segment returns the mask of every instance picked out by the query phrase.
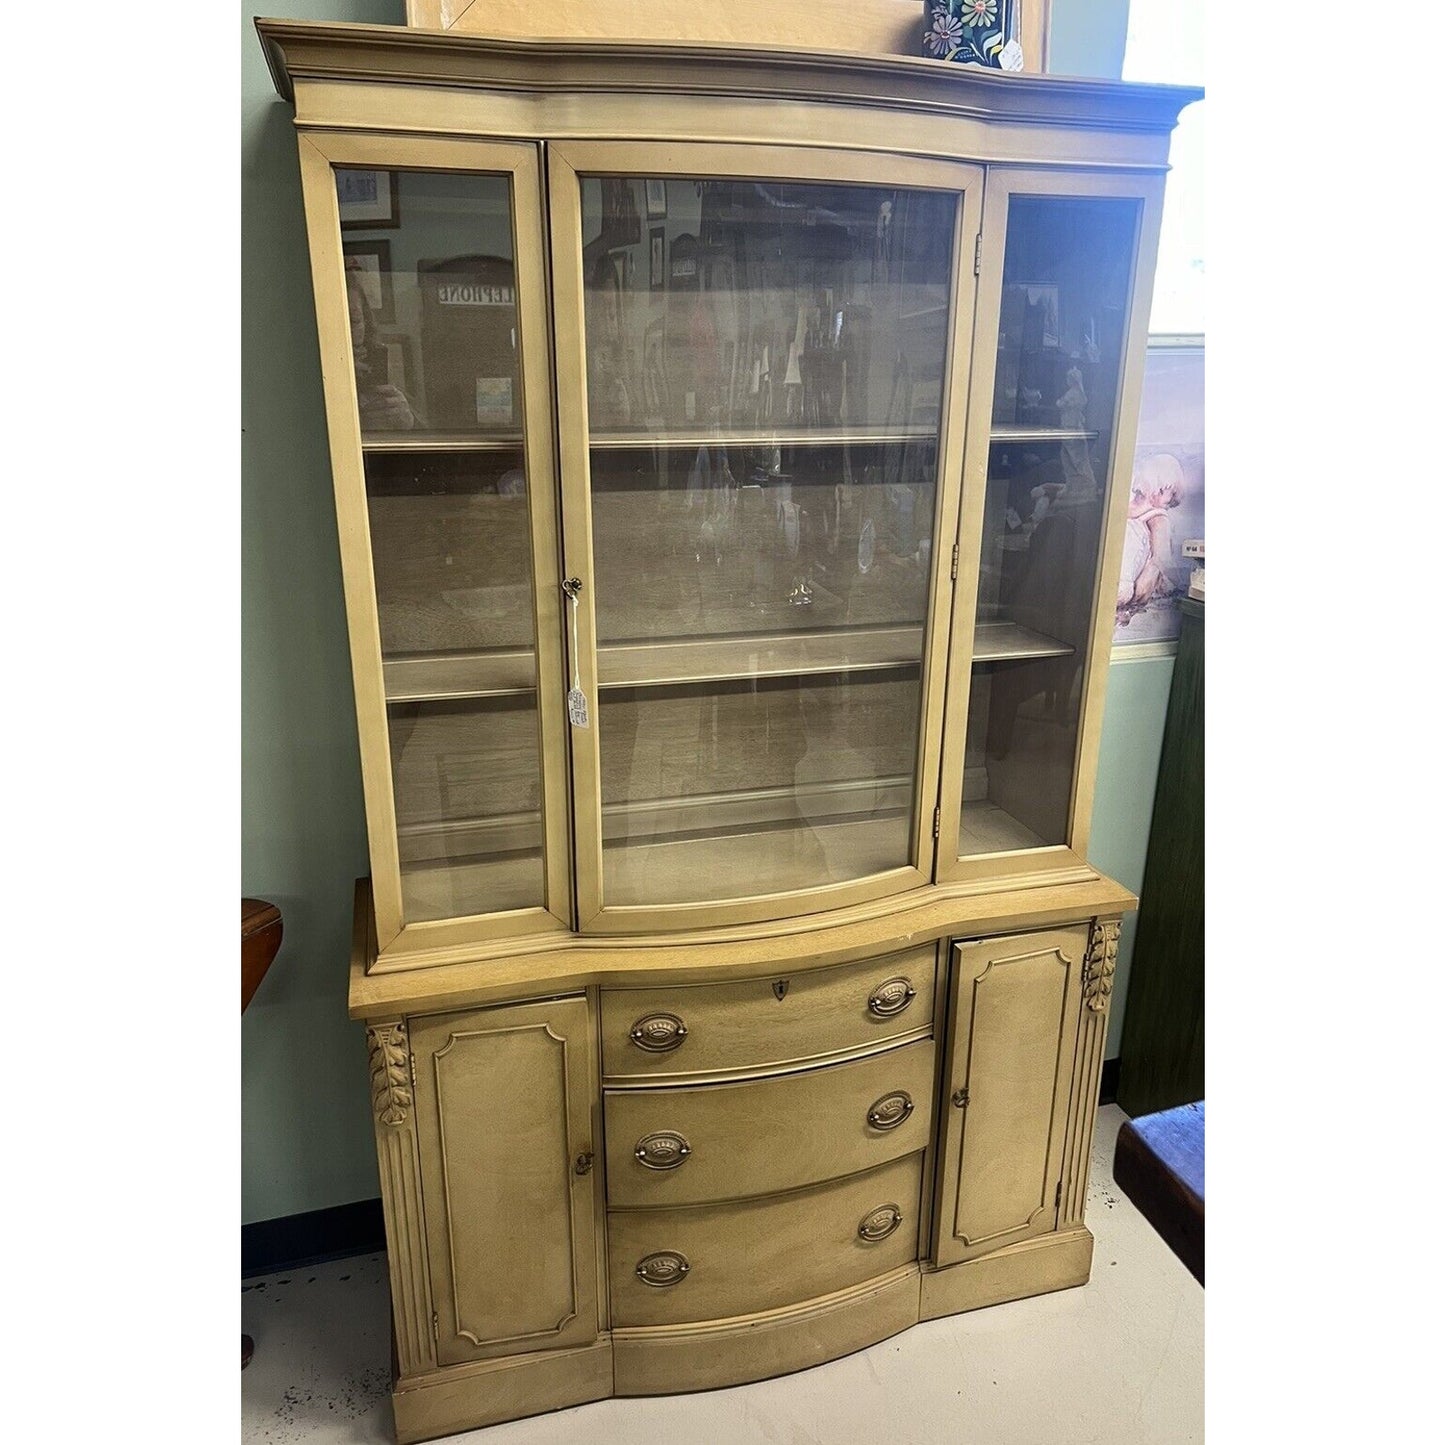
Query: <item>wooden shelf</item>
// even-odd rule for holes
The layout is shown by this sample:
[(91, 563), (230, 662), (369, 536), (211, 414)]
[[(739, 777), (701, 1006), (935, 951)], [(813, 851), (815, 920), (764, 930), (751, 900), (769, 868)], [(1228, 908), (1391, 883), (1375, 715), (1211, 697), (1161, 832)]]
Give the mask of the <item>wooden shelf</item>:
[(1024, 627), (1012, 621), (979, 622), (976, 627), (973, 657), (974, 663), (1066, 656), (1076, 651), (1072, 645)]
[(531, 649), (458, 653), (384, 660), (383, 671), (387, 702), (418, 702), (513, 696), (534, 692), (536, 685), (536, 660)]
[[(598, 678), (601, 689), (687, 685), (765, 677), (803, 676), (919, 667), (923, 647), (921, 625), (895, 628), (812, 632), (603, 645), (598, 652)], [(447, 654), (384, 660), (383, 668), (387, 701), (393, 703), (496, 698), (534, 693), (537, 684), (534, 652), (527, 649)], [(1018, 655), (1049, 655), (1034, 651)]]
[(611, 450), (662, 447), (691, 448), (707, 446), (785, 446), (884, 445), (916, 440), (935, 440), (939, 429), (935, 426), (843, 427), (789, 430), (781, 428), (688, 429), (674, 432), (651, 431), (593, 432), (589, 440), (593, 450)]
[(363, 453), (478, 452), (522, 451), (524, 440), (522, 432), (440, 432), (415, 430), (390, 432), (362, 432)]
[(603, 849), (604, 900), (611, 905), (688, 903), (749, 896), (762, 892), (783, 892), (868, 876), (907, 865), (911, 860), (911, 820), (906, 810), (888, 816), (834, 821), (799, 820), (792, 825), (723, 835), (633, 844), (611, 843)]
[(922, 653), (922, 627), (912, 627), (810, 632), (600, 646), (598, 657), (599, 685), (604, 688), (661, 686), (763, 677), (798, 676), (919, 666)]

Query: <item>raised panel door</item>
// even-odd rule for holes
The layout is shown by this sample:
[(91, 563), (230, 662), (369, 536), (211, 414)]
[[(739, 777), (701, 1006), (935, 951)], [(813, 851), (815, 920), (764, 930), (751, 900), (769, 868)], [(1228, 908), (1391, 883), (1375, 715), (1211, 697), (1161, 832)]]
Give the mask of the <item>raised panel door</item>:
[(956, 944), (953, 951), (952, 1008), (944, 1113), (937, 1260), (942, 1265), (960, 1262), (1053, 1229), (1057, 1221), (1067, 1111), (1089, 932), (1080, 927)]
[(411, 1026), (427, 1243), (436, 1313), (438, 1362), (450, 1364), (512, 1352), (586, 1344), (598, 1331), (596, 1196), (601, 1171), (592, 1167), (595, 1070), (591, 1017), (585, 999), (577, 997), (415, 1020)]

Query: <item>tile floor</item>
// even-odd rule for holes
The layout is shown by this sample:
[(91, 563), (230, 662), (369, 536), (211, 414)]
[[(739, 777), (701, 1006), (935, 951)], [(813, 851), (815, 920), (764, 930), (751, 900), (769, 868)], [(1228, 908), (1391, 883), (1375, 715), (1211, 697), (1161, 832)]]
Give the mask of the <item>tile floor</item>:
[[(450, 1437), (467, 1445), (569, 1445), (581, 1439), (601, 1445), (923, 1445), (1188, 1445), (1203, 1441), (1203, 1291), (1113, 1183), (1110, 1165), (1122, 1111), (1112, 1106), (1100, 1110), (1086, 1220), (1097, 1241), (1089, 1286), (927, 1323), (844, 1359), (780, 1379), (695, 1395), (606, 1401)], [(384, 1256), (379, 1253), (254, 1279), (242, 1285), (242, 1328), (254, 1337), (257, 1353), (242, 1377), (243, 1445), (393, 1445), (389, 1387), (388, 1299)]]

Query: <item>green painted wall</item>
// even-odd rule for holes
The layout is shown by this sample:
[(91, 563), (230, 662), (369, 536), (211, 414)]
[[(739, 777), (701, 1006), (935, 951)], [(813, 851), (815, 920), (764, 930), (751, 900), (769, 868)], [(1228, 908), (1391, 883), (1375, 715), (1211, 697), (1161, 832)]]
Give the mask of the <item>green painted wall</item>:
[[(353, 880), (367, 870), (359, 765), (299, 178), (290, 109), (275, 95), (253, 27), (254, 15), (397, 24), (402, 18), (401, 0), (268, 0), (263, 9), (242, 7), (242, 51), (242, 894), (274, 900), (282, 909), (285, 936), (280, 955), (242, 1022), (243, 1223), (373, 1198), (379, 1190), (370, 1127), (364, 1032), (345, 1015)], [(1135, 888), (1142, 875), (1152, 784), (1171, 662), (1115, 664), (1111, 677), (1093, 834), (1095, 863)], [(1090, 34), (1128, 11), (1124, 0), (1101, 7), (1086, 0), (1055, 0), (1056, 25), (1076, 11)], [(1071, 32), (1060, 32), (1054, 67), (1078, 74), (1099, 63)], [(1108, 1046), (1116, 1052), (1120, 1015), (1115, 1016)], [(1115, 998), (1123, 1000), (1124, 962)]]
[(242, 7), (242, 58), (242, 894), (270, 899), (283, 910), (282, 950), (242, 1021), (242, 1219), (251, 1222), (374, 1197), (379, 1191), (370, 1124), (364, 1032), (345, 1015), (353, 881), (367, 870), (359, 765), (316, 336), (291, 108), (275, 94), (253, 24), (253, 15), (395, 23), (403, 16), (400, 0), (266, 0), (264, 8)]
[[(1142, 884), (1170, 683), (1174, 664), (1173, 656), (1132, 658), (1128, 647), (1116, 650), (1110, 667), (1089, 849), (1090, 863), (1137, 894)], [(1132, 914), (1126, 917), (1122, 928), (1105, 1052), (1105, 1058), (1118, 1057), (1137, 918)]]

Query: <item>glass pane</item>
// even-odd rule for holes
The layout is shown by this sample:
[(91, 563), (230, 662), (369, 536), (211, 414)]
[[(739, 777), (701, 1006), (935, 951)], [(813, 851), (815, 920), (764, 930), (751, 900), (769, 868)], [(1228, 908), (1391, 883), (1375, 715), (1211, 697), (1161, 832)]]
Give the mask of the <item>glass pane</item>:
[(1067, 843), (1080, 705), (1104, 517), (1104, 490), (1109, 472), (1139, 206), (1138, 201), (1017, 196), (1009, 207), (966, 753), (960, 852), (964, 855)]
[(860, 879), (910, 862), (920, 721), (920, 664), (927, 611), (957, 197), (952, 194), (795, 183), (584, 177), (583, 234), (604, 825), (604, 902), (638, 905), (731, 899)]
[(541, 781), (530, 535), (513, 286), (510, 180), (504, 175), (338, 170), (355, 375), (362, 426), (370, 532), (381, 638), (405, 922), (442, 919), (543, 904)]

